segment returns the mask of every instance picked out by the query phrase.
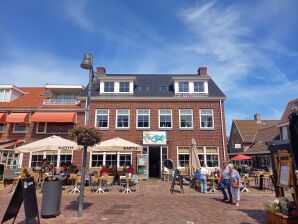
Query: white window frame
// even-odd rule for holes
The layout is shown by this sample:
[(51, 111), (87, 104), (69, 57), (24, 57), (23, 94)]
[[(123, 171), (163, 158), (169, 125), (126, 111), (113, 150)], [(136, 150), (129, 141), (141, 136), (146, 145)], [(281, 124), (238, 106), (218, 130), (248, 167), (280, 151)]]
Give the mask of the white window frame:
[[(46, 134), (47, 128), (47, 122), (38, 122), (36, 128), (36, 134)], [(40, 123), (45, 123), (44, 129), (43, 132), (39, 131), (38, 132), (39, 126)]]
[[(186, 145), (182, 146), (184, 145), (180, 145), (176, 147), (177, 157), (177, 165), (178, 169), (182, 169), (186, 167), (182, 166), (180, 166), (179, 154), (180, 155), (190, 155), (190, 148), (191, 150), (190, 146), (184, 146)], [(189, 152), (187, 153), (179, 153), (179, 148), (182, 147), (188, 147), (189, 148)]]
[[(28, 131), (28, 124), (24, 123), (14, 123), (13, 128), (13, 132), (11, 133), (27, 133)], [(24, 124), (26, 126), (26, 130), (22, 131), (19, 131), (15, 130), (16, 125), (18, 125), (19, 124)]]
[(94, 126), (97, 127), (97, 117), (99, 115), (107, 115), (105, 114), (99, 114), (98, 111), (101, 110), (107, 110), (108, 114), (107, 112), (108, 117), (107, 122), (107, 127), (98, 127), (100, 130), (105, 130), (109, 129), (109, 124), (110, 114), (110, 110), (105, 108), (99, 108), (101, 109), (96, 109), (95, 112), (95, 122)]
[(106, 155), (110, 155), (111, 154), (115, 155), (116, 153), (117, 157), (117, 168), (121, 167), (120, 166), (120, 155), (130, 155), (131, 157), (130, 165), (131, 164), (132, 166), (133, 162), (132, 152), (91, 152), (89, 162), (89, 168), (99, 168), (97, 167), (92, 167), (92, 155), (103, 155), (103, 166), (106, 166)]
[[(218, 159), (218, 166), (216, 167), (220, 167), (220, 160), (219, 151), (219, 147), (217, 146), (196, 146), (198, 147), (202, 147), (203, 149), (203, 153), (198, 153), (198, 155), (203, 155), (204, 161), (200, 161), (201, 163), (204, 162), (206, 165), (207, 167), (207, 155), (217, 155)], [(210, 147), (218, 148), (217, 149), (217, 153), (207, 153), (207, 150), (206, 149)]]
[[(130, 128), (130, 109), (116, 109), (116, 118), (115, 125), (116, 129), (121, 130), (126, 130)], [(118, 120), (119, 110), (127, 110), (128, 112), (128, 127), (119, 127), (117, 126), (118, 122), (117, 122)]]
[[(130, 93), (130, 82), (128, 81), (120, 81), (119, 84), (119, 93)], [(121, 83), (127, 83), (128, 85), (128, 91), (125, 92), (121, 91)]]
[(4, 128), (2, 129), (0, 129), (0, 133), (5, 133), (6, 124), (4, 123), (0, 123), (0, 126)]
[[(179, 128), (182, 129), (193, 129), (194, 128), (193, 115), (193, 110), (191, 109), (186, 108), (184, 109), (179, 109)], [(181, 127), (181, 110), (190, 110), (191, 112), (191, 125), (193, 126), (189, 127)]]
[[(11, 93), (12, 93), (11, 89), (0, 89), (0, 91), (3, 91), (3, 98), (0, 98), (0, 102), (10, 102), (11, 100)], [(8, 99), (5, 99), (5, 97), (8, 93)]]
[[(70, 155), (72, 156), (71, 161), (72, 164), (74, 158), (73, 151), (73, 150), (68, 151), (70, 152), (62, 152), (58, 151), (57, 154), (54, 154), (55, 155), (57, 155), (57, 166), (54, 168), (59, 168), (60, 162), (60, 156), (63, 155)], [(44, 160), (46, 157), (46, 155), (52, 156), (50, 155), (53, 155), (51, 153), (46, 154), (48, 153), (45, 151), (41, 151), (39, 152), (35, 152), (34, 155), (42, 155)], [(32, 156), (32, 154), (34, 153), (30, 152), (29, 159), (29, 163), (28, 167), (31, 168)]]
[[(196, 93), (205, 93), (206, 92), (205, 89), (205, 82), (203, 81), (194, 81), (193, 84), (193, 92)], [(195, 83), (202, 83), (203, 85), (203, 91), (195, 91)]]
[[(113, 81), (105, 81), (103, 85), (103, 92), (106, 93), (115, 93), (116, 92), (115, 89), (115, 82)], [(105, 91), (105, 84), (108, 83), (113, 83), (114, 88), (113, 89), (114, 91), (113, 92), (109, 92)]]
[[(138, 129), (142, 129), (142, 130), (146, 129), (150, 129), (151, 124), (150, 119), (151, 119), (150, 114), (150, 109), (137, 109), (136, 118), (136, 128)], [(138, 127), (138, 122), (139, 110), (147, 110), (148, 112), (148, 117), (149, 115), (148, 122), (148, 127)]]
[[(204, 130), (214, 130), (215, 129), (214, 120), (214, 113), (213, 109), (209, 109), (205, 108), (207, 109), (201, 109), (199, 110), (200, 116), (200, 128)], [(202, 127), (201, 125), (202, 121), (201, 123), (202, 114), (202, 110), (211, 110), (212, 112), (212, 127)]]
[[(189, 93), (190, 91), (190, 83), (187, 81), (179, 81), (178, 84), (178, 92), (181, 93)], [(180, 83), (187, 83), (188, 85), (188, 91), (180, 91)]]
[[(166, 109), (159, 109), (158, 112), (158, 125), (159, 129), (167, 130), (172, 129), (173, 129), (173, 114), (172, 109), (168, 109), (164, 108)], [(171, 127), (161, 127), (160, 124), (160, 117), (161, 113), (160, 115), (161, 110), (170, 110), (171, 111), (170, 116), (171, 114)]]

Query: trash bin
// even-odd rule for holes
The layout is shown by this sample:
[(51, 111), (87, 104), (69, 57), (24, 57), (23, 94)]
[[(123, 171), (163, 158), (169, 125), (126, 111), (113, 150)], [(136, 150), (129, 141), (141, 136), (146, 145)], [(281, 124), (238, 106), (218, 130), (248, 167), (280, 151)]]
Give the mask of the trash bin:
[(41, 208), (41, 217), (44, 218), (53, 218), (61, 214), (61, 207), (62, 187), (62, 182), (61, 180), (57, 180), (55, 181), (45, 181), (43, 185), (42, 205)]

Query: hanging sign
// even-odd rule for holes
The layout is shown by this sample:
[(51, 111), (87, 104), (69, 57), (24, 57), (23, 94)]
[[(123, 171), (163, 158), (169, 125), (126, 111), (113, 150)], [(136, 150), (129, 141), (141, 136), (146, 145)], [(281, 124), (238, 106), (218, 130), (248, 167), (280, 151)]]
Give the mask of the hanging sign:
[(164, 131), (144, 131), (143, 134), (143, 144), (146, 145), (166, 145), (167, 141), (166, 136), (166, 132)]

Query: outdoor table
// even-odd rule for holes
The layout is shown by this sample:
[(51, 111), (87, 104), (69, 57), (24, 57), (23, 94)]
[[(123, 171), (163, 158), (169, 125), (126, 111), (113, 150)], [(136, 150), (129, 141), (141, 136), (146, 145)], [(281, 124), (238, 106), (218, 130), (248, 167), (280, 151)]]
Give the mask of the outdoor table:
[(221, 179), (218, 177), (210, 177), (207, 179), (211, 180), (212, 184), (212, 187), (209, 192), (212, 192), (217, 193), (218, 192), (217, 188), (216, 190), (215, 181), (219, 181)]
[(127, 176), (123, 177), (123, 176), (119, 178), (122, 179), (123, 179), (127, 181), (126, 187), (124, 191), (122, 192), (125, 193), (132, 193), (132, 192), (129, 187), (129, 181), (131, 180), (131, 176)]
[(102, 176), (98, 178), (99, 183), (97, 191), (94, 193), (99, 193), (100, 195), (101, 192), (104, 193), (104, 190), (102, 188), (102, 183), (103, 181), (107, 181), (109, 178), (109, 176)]
[(75, 186), (74, 187), (70, 192), (75, 194), (76, 192), (80, 192), (80, 190), (78, 188), (78, 178), (80, 178), (80, 175), (71, 175), (69, 179), (74, 180), (75, 180)]

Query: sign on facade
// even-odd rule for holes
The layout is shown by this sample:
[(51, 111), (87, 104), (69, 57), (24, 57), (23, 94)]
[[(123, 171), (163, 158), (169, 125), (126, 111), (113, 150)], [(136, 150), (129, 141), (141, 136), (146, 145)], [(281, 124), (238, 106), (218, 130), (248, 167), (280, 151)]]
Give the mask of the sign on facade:
[(166, 132), (164, 131), (154, 131), (156, 132), (148, 131), (144, 131), (143, 134), (143, 145), (165, 145), (167, 142), (166, 136)]

